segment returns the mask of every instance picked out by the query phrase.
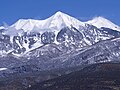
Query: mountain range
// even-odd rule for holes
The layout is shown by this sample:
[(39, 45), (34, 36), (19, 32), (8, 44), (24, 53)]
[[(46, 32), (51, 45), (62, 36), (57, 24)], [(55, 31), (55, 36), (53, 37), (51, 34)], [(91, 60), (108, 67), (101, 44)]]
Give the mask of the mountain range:
[[(78, 20), (77, 19), (59, 11), (52, 16), (47, 19), (43, 20), (24, 19), (21, 19), (19, 20), (14, 24), (10, 26), (6, 27), (0, 27), (1, 35), (1, 43), (5, 44), (5, 48), (1, 46), (1, 55), (6, 55), (10, 53), (17, 56), (23, 56), (30, 51), (43, 46), (47, 44), (54, 44), (59, 45), (64, 43), (66, 47), (67, 46), (70, 46), (66, 44), (70, 44), (75, 45), (77, 40), (79, 43), (77, 46), (82, 47), (89, 45), (95, 44), (97, 42), (104, 40), (110, 39), (116, 37), (115, 35), (110, 35), (113, 33), (108, 33), (111, 32), (117, 32), (117, 30), (119, 34), (120, 28), (120, 27), (116, 25), (110, 21), (102, 17), (97, 17), (92, 20), (90, 20), (86, 22), (82, 22)], [(112, 30), (107, 31), (107, 28), (112, 29)]]
[[(94, 18), (93, 19), (86, 22), (79, 21), (79, 20), (66, 14), (59, 11), (47, 19), (43, 20), (23, 19), (18, 20), (15, 24), (6, 27), (2, 26), (0, 28), (0, 57), (3, 62), (1, 65), (1, 68), (7, 68), (16, 66), (16, 64), (20, 65), (26, 63), (35, 64), (35, 63), (42, 69), (52, 69), (54, 65), (54, 67), (58, 68), (65, 65), (66, 66), (75, 66), (77, 62), (78, 66), (79, 64), (87, 62), (92, 63), (96, 63), (97, 60), (94, 60), (98, 57), (99, 53), (100, 55), (104, 55), (103, 53), (107, 52), (108, 58), (106, 61), (102, 60), (97, 61), (99, 62), (113, 61), (113, 58), (117, 58), (118, 61), (119, 57), (119, 45), (120, 27), (116, 25), (110, 21), (102, 17), (98, 17)], [(11, 62), (10, 65), (6, 59), (13, 58), (16, 60), (12, 61), (14, 60), (8, 61)], [(79, 57), (79, 61), (71, 60), (72, 59), (77, 57)], [(92, 58), (96, 58), (91, 60), (89, 60), (89, 59)], [(114, 48), (118, 48), (117, 50), (115, 49), (114, 51)], [(104, 57), (102, 56), (99, 58)], [(111, 43), (111, 45), (108, 44)], [(108, 53), (110, 54), (109, 56)], [(61, 63), (63, 64), (58, 64)]]
[[(103, 17), (96, 17), (91, 20), (84, 22), (81, 21), (73, 17), (59, 11), (53, 15), (45, 20), (23, 19), (18, 20), (17, 22), (10, 26), (1, 26), (0, 29), (0, 63), (0, 77), (1, 82), (0, 80), (1, 85), (3, 85), (0, 89), (7, 90), (8, 90), (9, 87), (13, 87), (14, 83), (16, 88), (16, 81), (18, 86), (16, 90), (18, 90), (19, 86), (24, 87), (21, 90), (24, 88), (28, 88), (29, 86), (30, 85), (50, 79), (54, 78), (80, 70), (85, 67), (89, 65), (92, 65), (102, 63), (109, 63), (107, 62), (115, 63), (119, 63), (120, 61), (120, 26), (116, 25), (110, 21)], [(8, 81), (7, 84), (7, 89), (5, 89), (4, 85), (6, 85), (6, 81)], [(17, 79), (13, 78), (17, 76)], [(44, 77), (44, 79), (41, 78)]]

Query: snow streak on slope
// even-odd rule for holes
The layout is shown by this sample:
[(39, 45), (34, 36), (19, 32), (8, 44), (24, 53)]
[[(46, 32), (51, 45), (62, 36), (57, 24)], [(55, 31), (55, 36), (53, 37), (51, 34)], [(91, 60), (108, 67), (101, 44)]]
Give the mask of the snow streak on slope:
[(39, 30), (42, 29), (53, 29), (51, 30), (55, 29), (53, 30), (59, 30), (66, 26), (70, 26), (69, 27), (72, 25), (77, 28), (79, 28), (80, 24), (82, 26), (84, 26), (84, 23), (70, 16), (59, 11), (60, 12), (58, 12), (54, 15), (49, 18), (44, 20), (40, 20), (28, 19), (22, 19), (18, 20), (15, 24), (12, 25), (13, 28), (14, 26), (17, 30), (22, 29), (26, 32), (31, 31), (34, 29), (38, 28)]
[(120, 31), (120, 27), (116, 25), (110, 21), (102, 17), (95, 17), (95, 18), (84, 23), (87, 23), (97, 27), (98, 28), (104, 27), (109, 28), (115, 30)]
[(7, 70), (7, 68), (0, 68), (0, 72), (1, 71)]

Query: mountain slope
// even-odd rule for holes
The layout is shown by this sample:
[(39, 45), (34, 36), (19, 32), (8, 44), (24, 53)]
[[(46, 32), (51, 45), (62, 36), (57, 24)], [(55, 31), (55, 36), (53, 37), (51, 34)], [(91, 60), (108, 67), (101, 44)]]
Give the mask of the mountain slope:
[(91, 66), (85, 67), (85, 68), (81, 70), (76, 72), (72, 72), (71, 74), (65, 75), (62, 76), (55, 79), (50, 80), (40, 83), (37, 84), (32, 86), (26, 90), (57, 90), (55, 89), (60, 90), (119, 90), (120, 88), (120, 77), (119, 79), (120, 71), (120, 63), (102, 63), (104, 64), (100, 63), (102, 64), (89, 65)]

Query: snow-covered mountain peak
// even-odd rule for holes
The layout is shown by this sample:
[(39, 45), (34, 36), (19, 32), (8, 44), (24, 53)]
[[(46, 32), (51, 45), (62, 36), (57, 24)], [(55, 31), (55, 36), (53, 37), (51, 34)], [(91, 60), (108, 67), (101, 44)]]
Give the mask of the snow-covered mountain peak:
[(68, 15), (67, 14), (60, 11), (57, 12), (53, 15), (51, 17), (52, 19), (56, 19), (60, 18), (64, 19), (65, 18), (70, 18), (74, 19), (72, 18), (76, 19), (75, 18)]
[(78, 29), (79, 28), (81, 27), (79, 26), (85, 26), (85, 23), (93, 25), (97, 27), (98, 28), (104, 27), (119, 31), (120, 31), (120, 27), (116, 25), (110, 21), (103, 17), (99, 17), (101, 16), (97, 17), (93, 18), (93, 19), (86, 22), (82, 22), (73, 17), (70, 16), (60, 11), (56, 12), (55, 14), (48, 18), (44, 20), (40, 20), (28, 19), (21, 19), (16, 22), (16, 23), (11, 26), (12, 27), (13, 27), (18, 30), (22, 29), (23, 31), (28, 32), (34, 31), (41, 32), (42, 29), (42, 31), (45, 30), (50, 30), (54, 31), (56, 30), (58, 31), (67, 26), (67, 27), (71, 27), (71, 25)]
[(36, 25), (40, 23), (39, 20), (29, 19), (19, 19), (16, 23), (11, 26), (12, 27), (16, 28), (17, 30), (22, 29), (26, 32), (29, 31), (31, 31), (34, 27)]
[(57, 12), (53, 15), (56, 16), (61, 16), (66, 14), (60, 11)]
[(86, 23), (96, 26), (98, 28), (104, 27), (113, 29), (114, 30), (120, 31), (120, 27), (116, 25), (107, 19), (103, 17), (99, 16), (100, 17), (96, 17), (91, 20), (87, 21)]
[(72, 25), (77, 28), (79, 28), (79, 26), (83, 26), (86, 25), (82, 22), (73, 17), (66, 14), (62, 12), (59, 11), (57, 12), (51, 17), (50, 16), (51, 20), (51, 27), (53, 25), (54, 26), (56, 22), (56, 25), (58, 25), (58, 27), (62, 27), (62, 28), (66, 26), (70, 27)]
[(21, 19), (19, 20), (14, 24), (10, 27), (15, 27), (17, 30), (22, 29), (26, 32), (32, 31), (36, 26), (39, 30), (42, 29), (51, 29), (58, 30), (62, 29), (62, 28), (67, 26), (70, 27), (72, 25), (77, 28), (79, 28), (79, 26), (81, 26), (86, 25), (84, 23), (76, 19), (75, 18), (68, 15), (59, 11), (47, 19), (43, 20), (39, 20), (29, 19)]

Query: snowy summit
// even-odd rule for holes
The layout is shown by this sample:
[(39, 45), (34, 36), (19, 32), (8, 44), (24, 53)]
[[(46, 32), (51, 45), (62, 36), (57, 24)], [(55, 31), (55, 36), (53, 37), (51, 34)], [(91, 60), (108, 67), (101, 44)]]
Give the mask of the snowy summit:
[(79, 26), (80, 25), (84, 25), (84, 23), (80, 21), (75, 18), (68, 15), (59, 11), (59, 12), (56, 13), (52, 16), (47, 19), (43, 20), (39, 20), (29, 19), (21, 19), (16, 22), (16, 23), (11, 26), (11, 27), (15, 27), (17, 30), (22, 29), (26, 32), (31, 31), (36, 28), (43, 29), (54, 29), (59, 30), (66, 26), (70, 27), (72, 25), (76, 27), (77, 29)]
[(91, 20), (87, 21), (86, 23), (90, 24), (97, 27), (98, 28), (104, 27), (109, 28), (115, 30), (120, 31), (120, 27), (116, 25), (110, 21), (103, 17), (99, 17), (101, 16), (97, 17), (96, 17)]

